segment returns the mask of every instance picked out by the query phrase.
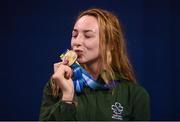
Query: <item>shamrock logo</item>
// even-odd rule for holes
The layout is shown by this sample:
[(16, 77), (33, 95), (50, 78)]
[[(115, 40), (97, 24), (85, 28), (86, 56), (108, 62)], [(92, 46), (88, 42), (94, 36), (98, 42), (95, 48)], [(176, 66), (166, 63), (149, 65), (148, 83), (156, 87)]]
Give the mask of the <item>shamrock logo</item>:
[(111, 106), (111, 108), (113, 112), (112, 118), (114, 119), (123, 120), (122, 115), (123, 110), (123, 106), (118, 102), (115, 102), (115, 104)]

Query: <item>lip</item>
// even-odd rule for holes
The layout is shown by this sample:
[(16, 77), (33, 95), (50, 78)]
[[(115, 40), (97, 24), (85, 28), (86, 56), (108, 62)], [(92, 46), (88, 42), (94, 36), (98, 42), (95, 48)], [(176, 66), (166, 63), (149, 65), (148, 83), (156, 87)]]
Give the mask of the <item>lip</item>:
[(83, 53), (83, 50), (81, 49), (74, 49), (75, 53), (79, 56)]
[(75, 49), (73, 50), (77, 53), (83, 52), (83, 50), (81, 49)]

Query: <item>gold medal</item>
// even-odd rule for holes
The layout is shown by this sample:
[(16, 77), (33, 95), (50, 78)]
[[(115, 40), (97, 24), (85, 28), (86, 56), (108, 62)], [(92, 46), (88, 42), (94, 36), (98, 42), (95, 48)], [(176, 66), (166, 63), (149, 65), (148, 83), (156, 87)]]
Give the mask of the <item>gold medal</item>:
[(68, 64), (66, 65), (70, 66), (75, 62), (77, 58), (77, 54), (72, 50), (68, 50), (66, 53), (61, 55), (60, 58), (63, 60), (68, 60)]

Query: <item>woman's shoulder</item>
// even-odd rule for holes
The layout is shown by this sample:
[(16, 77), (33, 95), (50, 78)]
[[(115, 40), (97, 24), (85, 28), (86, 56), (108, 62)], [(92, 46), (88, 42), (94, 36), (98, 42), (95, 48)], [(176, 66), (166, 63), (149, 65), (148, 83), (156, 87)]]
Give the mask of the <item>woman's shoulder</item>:
[(120, 91), (117, 93), (123, 92), (135, 97), (138, 97), (139, 96), (148, 98), (149, 96), (149, 94), (145, 88), (139, 84), (136, 84), (130, 81), (125, 79), (120, 79), (122, 80), (119, 80), (115, 89), (117, 90), (115, 91)]

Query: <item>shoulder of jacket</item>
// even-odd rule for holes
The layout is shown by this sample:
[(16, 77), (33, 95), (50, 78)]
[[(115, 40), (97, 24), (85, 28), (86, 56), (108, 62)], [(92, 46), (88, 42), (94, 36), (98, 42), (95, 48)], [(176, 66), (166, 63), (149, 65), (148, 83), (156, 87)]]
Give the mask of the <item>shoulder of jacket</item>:
[(117, 90), (122, 89), (123, 89), (134, 95), (135, 95), (139, 94), (140, 96), (140, 94), (143, 95), (147, 96), (148, 98), (149, 94), (145, 88), (139, 84), (136, 84), (127, 80), (124, 80), (124, 79), (120, 81), (117, 86)]

